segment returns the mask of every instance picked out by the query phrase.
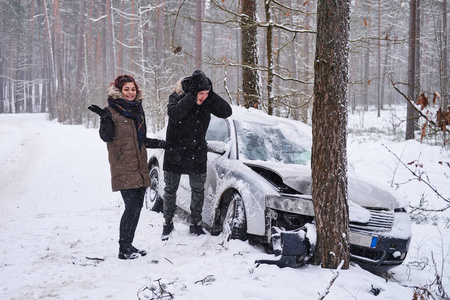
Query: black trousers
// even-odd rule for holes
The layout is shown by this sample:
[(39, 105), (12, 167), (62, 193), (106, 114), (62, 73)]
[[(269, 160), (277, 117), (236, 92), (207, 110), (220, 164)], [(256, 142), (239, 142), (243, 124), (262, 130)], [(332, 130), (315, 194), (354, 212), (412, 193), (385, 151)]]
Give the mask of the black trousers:
[(120, 191), (125, 204), (125, 209), (122, 216), (120, 224), (119, 242), (120, 248), (125, 248), (131, 245), (133, 241), (135, 234), (144, 200), (146, 190), (145, 186), (140, 188), (122, 190)]

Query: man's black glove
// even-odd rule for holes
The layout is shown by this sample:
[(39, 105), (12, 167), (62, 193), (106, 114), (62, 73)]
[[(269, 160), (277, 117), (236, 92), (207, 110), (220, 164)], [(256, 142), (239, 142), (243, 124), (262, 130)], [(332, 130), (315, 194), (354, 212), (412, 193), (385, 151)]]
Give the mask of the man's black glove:
[(92, 104), (92, 105), (88, 107), (88, 109), (97, 114), (102, 118), (105, 118), (109, 116), (108, 111), (105, 109), (103, 109), (96, 105)]

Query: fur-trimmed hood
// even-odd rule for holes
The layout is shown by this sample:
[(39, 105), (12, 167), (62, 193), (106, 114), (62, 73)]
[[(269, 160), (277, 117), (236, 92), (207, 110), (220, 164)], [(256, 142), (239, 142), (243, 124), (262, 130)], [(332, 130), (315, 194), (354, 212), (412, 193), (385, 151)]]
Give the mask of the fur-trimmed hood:
[(187, 82), (189, 81), (190, 77), (182, 77), (175, 83), (174, 88), (174, 92), (179, 95), (181, 96), (187, 93)]
[(202, 70), (195, 70), (192, 76), (184, 77), (180, 78), (176, 83), (174, 87), (174, 92), (180, 96), (182, 96), (190, 91), (197, 92), (207, 90), (212, 91), (212, 82), (205, 74)]
[[(121, 91), (113, 85), (112, 85), (107, 89), (108, 95), (108, 97), (110, 97), (114, 99), (125, 99), (125, 98)], [(145, 97), (143, 97), (143, 93), (141, 91), (136, 94), (136, 98), (133, 100), (141, 100)]]

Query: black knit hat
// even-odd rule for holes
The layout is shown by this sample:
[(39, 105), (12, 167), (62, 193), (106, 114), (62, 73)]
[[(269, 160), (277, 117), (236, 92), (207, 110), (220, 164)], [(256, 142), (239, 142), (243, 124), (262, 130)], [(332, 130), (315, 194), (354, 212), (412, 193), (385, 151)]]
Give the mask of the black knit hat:
[(204, 73), (204, 72), (200, 70), (196, 70), (192, 75), (190, 78), (191, 84), (197, 90), (197, 92), (208, 90), (210, 91), (212, 88), (210, 80), (207, 77)]

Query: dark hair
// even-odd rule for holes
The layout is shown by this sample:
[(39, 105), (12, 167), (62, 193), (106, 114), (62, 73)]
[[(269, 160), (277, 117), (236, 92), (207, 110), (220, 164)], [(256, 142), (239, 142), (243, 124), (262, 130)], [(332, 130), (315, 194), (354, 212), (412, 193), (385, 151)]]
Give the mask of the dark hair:
[(117, 77), (112, 85), (113, 85), (121, 91), (122, 91), (122, 89), (125, 84), (125, 83), (130, 82), (134, 83), (134, 84), (136, 88), (136, 93), (139, 93), (140, 91), (138, 85), (135, 80), (131, 75), (121, 75)]

